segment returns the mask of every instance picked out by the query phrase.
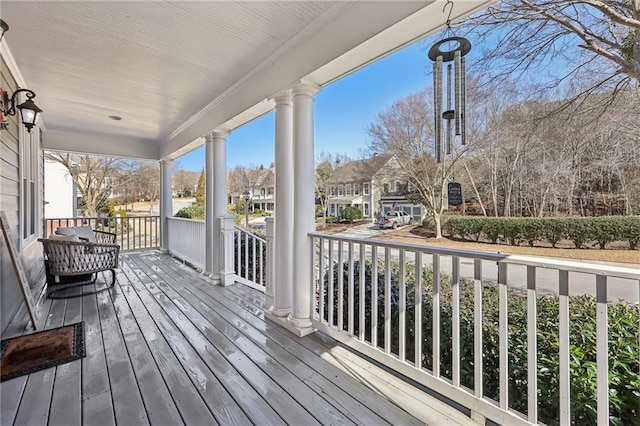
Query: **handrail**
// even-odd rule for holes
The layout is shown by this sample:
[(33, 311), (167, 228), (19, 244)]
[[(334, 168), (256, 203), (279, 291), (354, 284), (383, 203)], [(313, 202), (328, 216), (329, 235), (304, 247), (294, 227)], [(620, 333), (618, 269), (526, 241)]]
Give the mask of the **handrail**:
[[(598, 423), (607, 424), (610, 410), (609, 391), (610, 358), (609, 348), (609, 300), (623, 299), (615, 309), (637, 309), (640, 268), (626, 267), (526, 256), (400, 243), (312, 232), (313, 280), (312, 321), (316, 328), (349, 346), (472, 410), (477, 415), (502, 424), (538, 424), (539, 405), (549, 402), (538, 398), (540, 391), (550, 386), (539, 375), (539, 368), (556, 368), (559, 419), (540, 419), (570, 424), (572, 408), (571, 380), (573, 333), (572, 295), (590, 294), (595, 338), (587, 349), (595, 360), (596, 374), (593, 384), (597, 391), (590, 402), (597, 410)], [(538, 352), (538, 339), (557, 339), (539, 347), (556, 347), (557, 366), (553, 367)], [(557, 332), (540, 336), (539, 331), (548, 326), (549, 317), (538, 317), (538, 310), (556, 312)], [(529, 397), (518, 401), (520, 413), (511, 405), (513, 391)], [(487, 336), (492, 337), (491, 367), (484, 367), (488, 361)], [(514, 371), (519, 372), (520, 388), (511, 389)], [(515, 356), (522, 361), (514, 365), (511, 356)], [(484, 382), (492, 375), (491, 388)], [(425, 327), (433, 329), (428, 334), (422, 332)]]
[(43, 218), (44, 236), (47, 237), (59, 227), (90, 226), (96, 230), (102, 230), (116, 234), (116, 243), (121, 246), (121, 250), (133, 250), (153, 248), (158, 248), (160, 245), (160, 216), (126, 216), (122, 217), (87, 217), (65, 218)]
[(640, 268), (632, 268), (594, 263), (587, 263), (561, 259), (547, 258), (507, 254), (465, 249), (458, 249), (436, 246), (430, 246), (392, 242), (331, 234), (312, 232), (308, 235), (313, 238), (321, 238), (326, 240), (351, 242), (405, 250), (449, 256), (471, 257), (484, 260), (532, 266), (543, 268), (569, 270), (575, 272), (580, 272), (599, 275), (605, 274), (611, 276), (636, 280), (640, 280)]

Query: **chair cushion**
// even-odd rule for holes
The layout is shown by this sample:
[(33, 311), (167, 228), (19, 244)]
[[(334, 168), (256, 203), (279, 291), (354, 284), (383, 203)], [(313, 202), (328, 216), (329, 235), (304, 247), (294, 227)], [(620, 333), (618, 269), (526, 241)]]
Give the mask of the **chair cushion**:
[(49, 237), (49, 239), (59, 241), (63, 241), (80, 242), (79, 236), (75, 234), (67, 235), (63, 235), (52, 233)]
[(81, 239), (91, 242), (96, 243), (97, 241), (94, 233), (91, 227), (87, 226), (78, 226), (80, 227), (75, 227), (59, 228), (56, 230), (56, 234), (61, 235), (77, 235)]

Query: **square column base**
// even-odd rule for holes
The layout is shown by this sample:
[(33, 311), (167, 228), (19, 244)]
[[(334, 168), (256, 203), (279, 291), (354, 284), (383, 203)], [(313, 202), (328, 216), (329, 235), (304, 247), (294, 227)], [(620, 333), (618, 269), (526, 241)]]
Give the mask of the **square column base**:
[(304, 337), (311, 334), (317, 330), (311, 326), (301, 328), (296, 326), (289, 321), (288, 317), (279, 317), (274, 315), (268, 311), (265, 311), (265, 318), (278, 325), (286, 329), (295, 335), (299, 337)]

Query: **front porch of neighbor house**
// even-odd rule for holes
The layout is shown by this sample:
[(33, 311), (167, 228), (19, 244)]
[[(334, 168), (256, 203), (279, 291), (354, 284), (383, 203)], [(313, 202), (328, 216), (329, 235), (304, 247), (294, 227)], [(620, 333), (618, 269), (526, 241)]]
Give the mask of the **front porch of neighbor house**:
[[(265, 302), (263, 293), (240, 284), (230, 287), (212, 286), (210, 281), (175, 259), (156, 250), (123, 253), (115, 287), (112, 291), (76, 298), (53, 300), (41, 299), (40, 312), (44, 330), (85, 320), (87, 356), (83, 359), (4, 382), (0, 386), (2, 412), (0, 422), (4, 424), (101, 424), (293, 424), (297, 425), (318, 424), (472, 424), (468, 417), (376, 365), (360, 357), (329, 337), (320, 333), (304, 338), (298, 338), (264, 319)], [(2, 337), (30, 332), (26, 312), (20, 311)]]

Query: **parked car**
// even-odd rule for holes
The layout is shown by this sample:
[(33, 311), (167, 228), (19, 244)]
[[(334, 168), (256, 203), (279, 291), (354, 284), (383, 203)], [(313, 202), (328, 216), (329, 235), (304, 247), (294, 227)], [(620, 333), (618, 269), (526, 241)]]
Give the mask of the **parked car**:
[(399, 226), (407, 225), (412, 223), (412, 216), (408, 214), (403, 211), (392, 211), (388, 212), (377, 220), (377, 225), (381, 228), (390, 228), (395, 229)]

